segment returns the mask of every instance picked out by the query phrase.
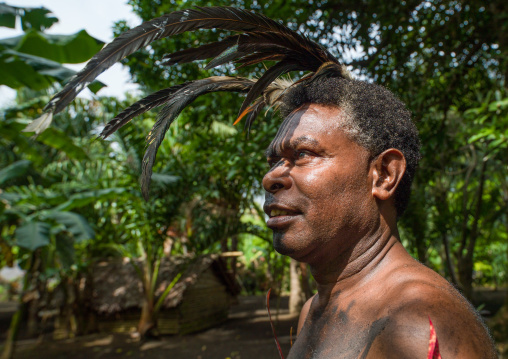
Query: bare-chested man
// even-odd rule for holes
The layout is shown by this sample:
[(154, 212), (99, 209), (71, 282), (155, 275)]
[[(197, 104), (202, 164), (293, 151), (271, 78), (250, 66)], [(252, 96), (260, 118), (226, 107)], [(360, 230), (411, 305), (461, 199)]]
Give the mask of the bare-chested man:
[(372, 84), (335, 78), (323, 79), (293, 87), (287, 94), (281, 111), (285, 119), (266, 153), (271, 168), (262, 181), (266, 192), (265, 212), (269, 215), (268, 225), (273, 231), (274, 246), (277, 251), (309, 265), (318, 286), (318, 292), (305, 304), (300, 316), (297, 339), (288, 356), (293, 359), (314, 358), (427, 358), (430, 332), (429, 317), (434, 324), (442, 358), (496, 358), (495, 350), (484, 324), (472, 307), (445, 279), (412, 258), (401, 245), (396, 221), (407, 206), (411, 182), (420, 156), (418, 134), (404, 105), (387, 90)]

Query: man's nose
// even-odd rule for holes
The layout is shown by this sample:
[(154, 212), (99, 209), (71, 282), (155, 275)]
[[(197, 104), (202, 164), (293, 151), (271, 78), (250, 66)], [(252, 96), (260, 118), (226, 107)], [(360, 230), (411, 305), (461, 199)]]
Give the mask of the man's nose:
[(276, 165), (266, 173), (262, 181), (263, 186), (266, 191), (271, 193), (275, 193), (281, 189), (289, 189), (292, 184), (292, 180), (289, 175), (290, 170), (289, 165), (282, 163)]

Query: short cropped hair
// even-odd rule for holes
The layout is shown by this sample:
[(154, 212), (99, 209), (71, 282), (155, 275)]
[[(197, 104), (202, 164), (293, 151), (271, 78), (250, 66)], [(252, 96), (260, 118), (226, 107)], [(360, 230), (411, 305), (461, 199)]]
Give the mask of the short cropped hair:
[(348, 137), (368, 150), (372, 160), (387, 149), (394, 148), (402, 152), (406, 160), (406, 171), (395, 193), (394, 199), (398, 219), (403, 214), (409, 202), (411, 186), (420, 157), (420, 142), (417, 129), (411, 118), (411, 114), (403, 102), (387, 89), (381, 86), (367, 82), (336, 77), (326, 77), (322, 76), (310, 81), (304, 81), (289, 88), (281, 100), (280, 112), (284, 119), (296, 109), (305, 104), (316, 104), (339, 107), (344, 113), (344, 131)]

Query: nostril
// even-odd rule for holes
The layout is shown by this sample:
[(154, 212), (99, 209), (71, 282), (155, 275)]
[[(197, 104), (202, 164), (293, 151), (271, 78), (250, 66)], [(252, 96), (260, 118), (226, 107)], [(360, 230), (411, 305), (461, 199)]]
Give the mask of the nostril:
[(281, 183), (276, 183), (274, 184), (270, 187), (271, 192), (272, 191), (276, 191), (284, 187)]

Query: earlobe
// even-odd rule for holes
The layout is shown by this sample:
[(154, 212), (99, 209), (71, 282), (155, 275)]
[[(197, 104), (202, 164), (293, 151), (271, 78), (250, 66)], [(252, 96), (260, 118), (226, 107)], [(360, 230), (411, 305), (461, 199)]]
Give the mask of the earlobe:
[(406, 161), (404, 155), (397, 149), (392, 148), (383, 152), (374, 159), (371, 165), (372, 177), (372, 192), (373, 196), (381, 200), (387, 200), (392, 197), (405, 172), (406, 166)]

